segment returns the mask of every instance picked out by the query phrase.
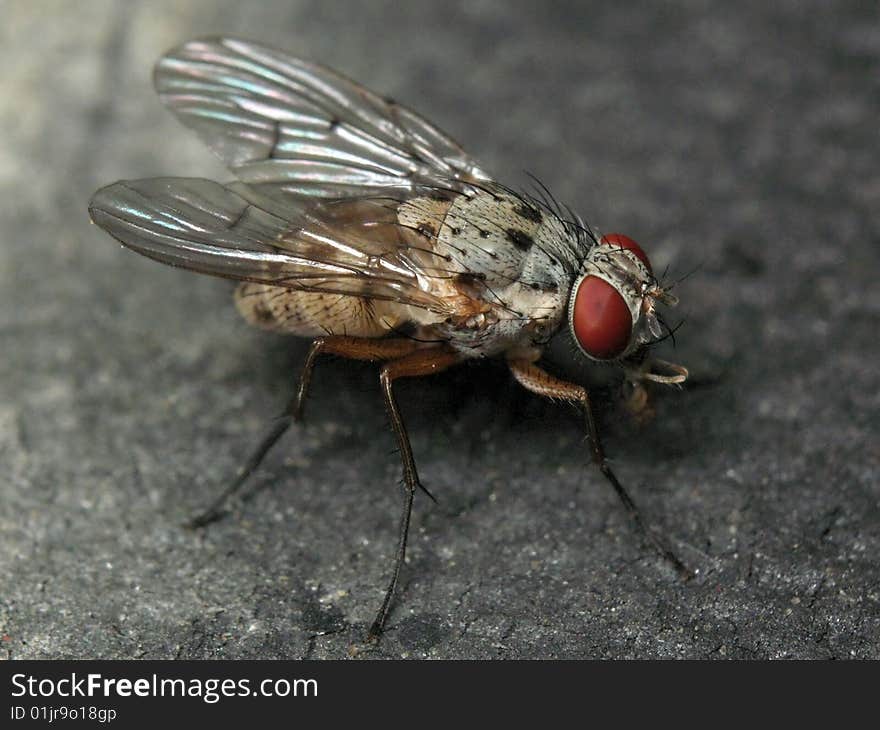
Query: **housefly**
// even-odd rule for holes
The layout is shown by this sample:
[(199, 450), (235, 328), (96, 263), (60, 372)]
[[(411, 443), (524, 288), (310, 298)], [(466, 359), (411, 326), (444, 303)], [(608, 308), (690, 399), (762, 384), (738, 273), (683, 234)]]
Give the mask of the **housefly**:
[(128, 248), (163, 263), (239, 281), (234, 303), (250, 325), (313, 339), (294, 398), (222, 496), (191, 524), (201, 527), (220, 516), (225, 500), (236, 491), (292, 422), (301, 420), (312, 371), (320, 354), (380, 363), (380, 386), (403, 464), (403, 502), (395, 559), (385, 597), (369, 632), (376, 639), (383, 630), (404, 560), (414, 494), (422, 486), (393, 389), (396, 379), (434, 374), (469, 360), (491, 357), (503, 360), (518, 383), (535, 394), (579, 405), (583, 411), (594, 462), (614, 488), (639, 529), (659, 553), (686, 575), (684, 564), (642, 523), (638, 510), (605, 459), (587, 388), (547, 373), (540, 360), (552, 337), (567, 339), (584, 362), (610, 363), (620, 369), (635, 396), (643, 394), (646, 381), (677, 385), (687, 378), (686, 368), (649, 358), (650, 346), (665, 336), (657, 305), (675, 305), (676, 299), (655, 275), (648, 256), (634, 240), (622, 234), (600, 235), (540, 187), (533, 193), (517, 192), (499, 183), (446, 134), (406, 107), (377, 95), (327, 68), (248, 42), (227, 38), (190, 41), (159, 59), (154, 81), (162, 101), (228, 165), (238, 181), (222, 184), (204, 179), (169, 177), (117, 182), (96, 192), (89, 207), (92, 220)]

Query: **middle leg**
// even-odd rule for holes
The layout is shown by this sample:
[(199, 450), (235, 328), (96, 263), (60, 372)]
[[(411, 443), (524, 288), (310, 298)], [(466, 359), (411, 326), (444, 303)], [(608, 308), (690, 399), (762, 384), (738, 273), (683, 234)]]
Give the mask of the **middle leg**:
[(408, 436), (393, 391), (392, 384), (396, 378), (422, 376), (440, 372), (459, 362), (461, 356), (449, 348), (444, 346), (418, 350), (400, 359), (388, 362), (383, 366), (380, 377), (383, 394), (393, 430), (396, 437), (403, 465), (403, 506), (399, 527), (396, 557), (391, 579), (382, 604), (368, 634), (369, 639), (376, 640), (382, 632), (397, 585), (401, 569), (404, 562), (414, 495), (417, 488), (423, 488), (420, 483)]

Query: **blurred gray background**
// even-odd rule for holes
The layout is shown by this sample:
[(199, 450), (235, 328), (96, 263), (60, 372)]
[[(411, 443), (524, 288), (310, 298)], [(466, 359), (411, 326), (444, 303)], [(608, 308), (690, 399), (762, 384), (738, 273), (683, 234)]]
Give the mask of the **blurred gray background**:
[[(0, 5), (0, 132), (0, 652), (13, 658), (406, 657), (474, 658), (685, 657), (880, 658), (880, 508), (878, 416), (880, 23), (875, 2), (401, 2), (61, 2), (7, 0)], [(456, 137), (505, 183), (525, 184), (528, 169), (601, 230), (620, 230), (636, 238), (674, 279), (696, 269), (680, 286), (682, 325), (672, 357), (694, 373), (687, 389), (658, 393), (656, 421), (640, 429), (627, 418), (611, 390), (600, 397), (607, 451), (642, 510), (699, 576), (685, 585), (643, 545), (602, 477), (591, 467), (578, 415), (520, 393), (499, 365), (468, 367), (399, 388), (422, 478), (441, 503), (417, 498), (409, 559), (384, 641), (372, 650), (360, 644), (382, 598), (395, 545), (399, 467), (371, 365), (327, 360), (317, 370), (306, 427), (292, 431), (257, 473), (248, 496), (224, 521), (196, 533), (180, 526), (223, 486), (291, 393), (307, 343), (250, 330), (232, 309), (229, 283), (172, 270), (124, 251), (87, 219), (86, 204), (95, 188), (118, 179), (177, 174), (230, 177), (197, 140), (164, 110), (150, 87), (151, 66), (162, 52), (188, 38), (218, 33), (242, 36), (319, 60), (420, 111)]]

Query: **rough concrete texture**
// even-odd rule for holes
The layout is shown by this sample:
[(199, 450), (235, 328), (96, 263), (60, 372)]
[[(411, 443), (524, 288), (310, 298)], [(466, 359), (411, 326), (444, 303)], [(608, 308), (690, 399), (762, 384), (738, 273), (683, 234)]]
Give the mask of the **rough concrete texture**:
[[(412, 657), (469, 658), (692, 657), (880, 658), (880, 536), (878, 327), (880, 323), (880, 156), (880, 25), (874, 2), (505, 3), (149, 2), (19, 2), (4, 3), (0, 48), (0, 326), (3, 356), (0, 360), (0, 648), (13, 658)], [(191, 37), (217, 33), (245, 36), (322, 61), (419, 110), (456, 136), (503, 181), (524, 185), (531, 170), (600, 229), (626, 231), (674, 278), (698, 269), (678, 287), (684, 321), (673, 356), (694, 373), (690, 387), (658, 394), (656, 421), (638, 429), (608, 392), (601, 408), (607, 451), (645, 514), (699, 575), (685, 584), (643, 545), (612, 492), (590, 465), (579, 418), (572, 410), (520, 394), (500, 365), (487, 363), (401, 386), (399, 395), (423, 479), (441, 502), (417, 499), (409, 560), (384, 641), (357, 654), (384, 591), (396, 537), (399, 468), (371, 365), (322, 362), (309, 405), (309, 425), (288, 435), (253, 480), (251, 492), (226, 520), (193, 534), (180, 526), (225, 483), (290, 394), (307, 343), (249, 330), (233, 310), (228, 282), (172, 270), (122, 250), (88, 221), (86, 206), (93, 189), (117, 179), (172, 174), (229, 178), (218, 162), (162, 108), (150, 86), (150, 66), (165, 49)]]

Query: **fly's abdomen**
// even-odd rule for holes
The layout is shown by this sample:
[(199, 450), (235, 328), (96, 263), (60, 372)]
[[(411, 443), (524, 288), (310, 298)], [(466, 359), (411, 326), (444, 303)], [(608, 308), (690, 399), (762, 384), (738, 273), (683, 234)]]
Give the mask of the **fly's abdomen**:
[(377, 303), (365, 298), (339, 294), (309, 292), (248, 282), (238, 285), (235, 294), (235, 302), (238, 310), (249, 324), (264, 329), (307, 337), (325, 336), (330, 334), (372, 338), (384, 336), (390, 332), (394, 322), (377, 311)]

